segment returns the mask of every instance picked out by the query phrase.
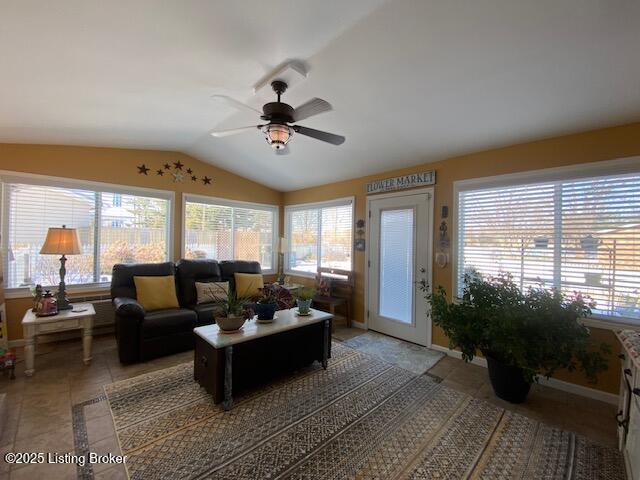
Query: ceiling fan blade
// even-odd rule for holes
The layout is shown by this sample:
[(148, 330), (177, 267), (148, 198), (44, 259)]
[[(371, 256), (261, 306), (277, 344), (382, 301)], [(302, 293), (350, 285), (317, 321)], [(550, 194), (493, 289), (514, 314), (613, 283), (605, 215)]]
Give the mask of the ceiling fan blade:
[(251, 130), (260, 129), (265, 125), (255, 125), (253, 126), (249, 126), (230, 129), (214, 131), (210, 132), (210, 135), (216, 137), (224, 137), (240, 133)]
[(222, 102), (237, 109), (246, 111), (250, 111), (259, 115), (263, 115), (263, 112), (252, 107), (240, 101), (228, 96), (224, 95), (216, 95), (211, 96), (212, 99)]
[(276, 149), (275, 152), (276, 155), (288, 155), (291, 153), (288, 145), (285, 145), (284, 148), (280, 149)]
[(312, 98), (312, 99), (303, 104), (299, 106), (294, 110), (293, 117), (294, 121), (296, 122), (324, 112), (332, 110), (332, 106), (326, 101), (322, 99), (318, 98)]
[(344, 136), (334, 134), (298, 125), (291, 126), (297, 133), (304, 135), (335, 145), (341, 145), (346, 140)]

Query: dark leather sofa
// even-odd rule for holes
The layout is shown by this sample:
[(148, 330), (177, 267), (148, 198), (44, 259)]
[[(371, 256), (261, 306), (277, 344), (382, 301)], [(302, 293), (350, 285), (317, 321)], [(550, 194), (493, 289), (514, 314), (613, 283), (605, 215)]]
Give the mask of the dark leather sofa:
[[(175, 264), (171, 262), (148, 264), (114, 264), (111, 286), (111, 295), (115, 309), (116, 336), (120, 363), (132, 363), (191, 349), (194, 345), (193, 329), (197, 326), (213, 323), (213, 304), (205, 304), (197, 305), (195, 282), (229, 281), (234, 286), (234, 273), (262, 273), (259, 262), (238, 261), (190, 260), (182, 259)], [(176, 281), (176, 290), (180, 308), (147, 312), (137, 301), (134, 276), (165, 276), (174, 274)]]

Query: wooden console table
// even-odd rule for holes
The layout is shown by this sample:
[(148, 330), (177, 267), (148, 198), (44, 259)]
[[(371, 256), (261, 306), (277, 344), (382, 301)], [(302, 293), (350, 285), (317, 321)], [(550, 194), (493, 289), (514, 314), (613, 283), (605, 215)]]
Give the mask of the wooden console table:
[(39, 335), (57, 333), (66, 331), (79, 329), (83, 331), (83, 360), (86, 366), (90, 363), (91, 359), (92, 330), (95, 313), (94, 306), (90, 303), (73, 303), (73, 310), (64, 310), (53, 316), (43, 317), (37, 317), (31, 309), (27, 310), (22, 320), (23, 332), (25, 343), (25, 376), (32, 376), (35, 371), (34, 364), (36, 338)]
[(297, 316), (294, 309), (276, 311), (276, 320), (268, 324), (258, 324), (255, 320), (247, 321), (240, 332), (228, 334), (222, 333), (216, 324), (195, 328), (194, 377), (197, 382), (213, 395), (215, 403), (223, 402), (224, 410), (230, 410), (233, 404), (232, 393), (239, 388), (253, 386), (279, 374), (318, 361), (326, 370), (330, 353), (332, 314), (312, 309), (310, 316)]

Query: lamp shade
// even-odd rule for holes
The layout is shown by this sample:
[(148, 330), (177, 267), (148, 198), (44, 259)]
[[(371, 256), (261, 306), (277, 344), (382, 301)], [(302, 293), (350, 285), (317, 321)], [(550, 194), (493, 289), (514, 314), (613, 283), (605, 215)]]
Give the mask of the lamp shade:
[(60, 227), (49, 227), (45, 241), (40, 251), (40, 254), (52, 254), (69, 255), (80, 254), (81, 252), (79, 239), (75, 228), (66, 228), (66, 226)]

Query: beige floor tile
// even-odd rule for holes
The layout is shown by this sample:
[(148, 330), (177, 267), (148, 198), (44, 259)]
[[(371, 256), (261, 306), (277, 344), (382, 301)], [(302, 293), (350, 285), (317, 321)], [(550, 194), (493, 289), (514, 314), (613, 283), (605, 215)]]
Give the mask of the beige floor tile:
[(77, 479), (77, 468), (75, 464), (30, 464), (10, 471), (10, 480), (34, 480), (38, 479), (55, 480), (68, 480)]
[(460, 383), (450, 379), (451, 378), (447, 378), (442, 381), (442, 384), (448, 387), (470, 395), (475, 396), (475, 395), (479, 388), (479, 386), (476, 386), (465, 383)]
[(128, 479), (125, 467), (122, 464), (117, 466), (111, 467), (105, 470), (95, 474), (95, 480), (124, 480)]
[(17, 451), (13, 447), (12, 443), (0, 446), (0, 474), (8, 474), (11, 467), (11, 464), (6, 463), (5, 459), (5, 453)]
[(115, 436), (115, 429), (111, 415), (108, 415), (86, 420), (86, 425), (89, 444), (92, 444), (104, 439)]
[[(117, 455), (121, 455), (120, 449), (115, 434), (97, 442), (90, 444), (89, 448), (91, 452), (93, 452), (99, 455), (105, 455), (111, 453)], [(98, 463), (91, 465), (95, 474), (112, 468), (115, 464), (107, 463)]]

